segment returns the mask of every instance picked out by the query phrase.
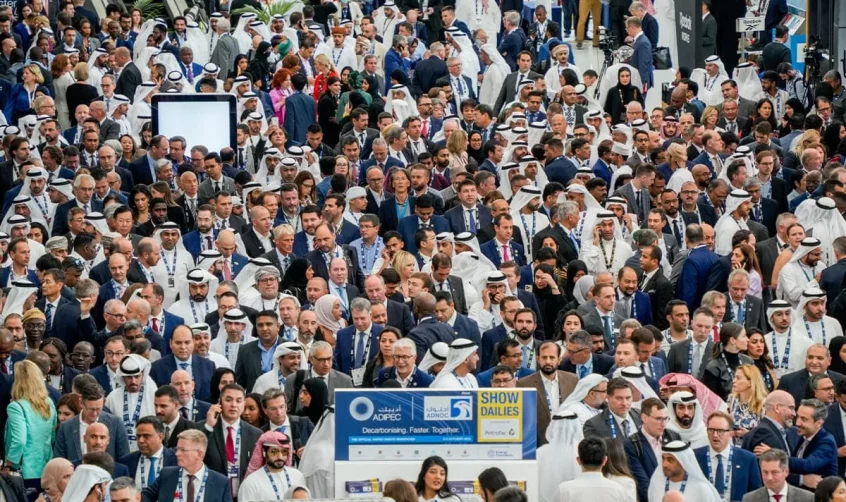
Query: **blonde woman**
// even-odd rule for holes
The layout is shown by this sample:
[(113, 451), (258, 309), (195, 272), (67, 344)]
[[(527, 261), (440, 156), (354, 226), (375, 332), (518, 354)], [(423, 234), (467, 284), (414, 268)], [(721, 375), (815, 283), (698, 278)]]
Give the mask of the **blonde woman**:
[(7, 408), (8, 416), (5, 434), (5, 464), (15, 471), (19, 471), (24, 480), (39, 483), (46, 464), (53, 457), (52, 444), (54, 439), (57, 419), (56, 410), (48, 394), (43, 373), (35, 363), (25, 360), (14, 364), (14, 380), (11, 391), (11, 402)]
[(716, 107), (712, 106), (707, 106), (704, 110), (701, 116), (700, 123), (704, 125), (705, 130), (710, 130), (720, 132), (720, 133), (725, 132), (723, 128), (718, 128), (716, 125), (719, 119), (719, 113)]
[(67, 88), (66, 100), (68, 105), (70, 124), (76, 125), (75, 113), (79, 105), (88, 105), (99, 96), (96, 88), (88, 83), (90, 73), (88, 63), (78, 63), (73, 70), (75, 82)]
[(762, 376), (758, 368), (751, 364), (745, 364), (737, 367), (732, 384), (732, 389), (727, 401), (728, 413), (732, 415), (735, 423), (735, 442), (739, 447), (742, 437), (757, 425), (763, 416), (764, 401), (768, 393)]
[(314, 83), (313, 90), (313, 97), (316, 103), (320, 98), (324, 94), (328, 87), (328, 79), (333, 76), (338, 77), (337, 72), (329, 57), (325, 54), (320, 54), (314, 57), (314, 67), (317, 72)]
[(398, 289), (403, 295), (406, 301), (410, 300), (408, 289), (408, 281), (414, 273), (418, 271), (417, 262), (413, 254), (406, 251), (398, 251), (395, 255), (391, 262), (392, 267), (400, 275), (400, 285)]
[(11, 95), (4, 110), (7, 120), (11, 124), (16, 124), (20, 118), (30, 113), (32, 109), (32, 103), (37, 96), (36, 90), (44, 83), (44, 78), (38, 65), (30, 64), (23, 68), (22, 73), (21, 82), (15, 85), (11, 91)]
[(672, 143), (667, 150), (667, 163), (672, 173), (671, 177), (666, 186), (667, 188), (679, 193), (683, 184), (687, 182), (695, 182), (692, 174), (687, 167), (686, 163), (688, 159), (686, 148), (682, 145), (677, 143)]
[(468, 145), (468, 135), (464, 130), (460, 129), (451, 134), (447, 140), (446, 145), (449, 152), (451, 173), (465, 172), (468, 161), (467, 147)]
[(68, 87), (74, 83), (74, 79), (72, 73), (72, 68), (68, 56), (64, 54), (60, 54), (55, 57), (51, 64), (51, 71), (55, 93), (55, 102), (57, 118), (61, 129), (65, 130), (71, 127), (69, 118), (70, 114), (66, 95)]
[(809, 147), (813, 144), (821, 142), (821, 136), (817, 130), (812, 129), (801, 134), (795, 142), (795, 147), (791, 148), (784, 156), (783, 168), (796, 169), (801, 168), (801, 156), (805, 149)]

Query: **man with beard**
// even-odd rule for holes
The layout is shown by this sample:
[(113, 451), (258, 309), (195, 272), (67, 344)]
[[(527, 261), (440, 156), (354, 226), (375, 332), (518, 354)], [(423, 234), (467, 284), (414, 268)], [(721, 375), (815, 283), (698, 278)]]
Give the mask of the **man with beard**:
[(596, 224), (593, 229), (592, 241), (587, 235), (582, 237), (582, 245), (580, 257), (587, 265), (588, 270), (593, 273), (604, 272), (609, 272), (616, 275), (626, 262), (633, 254), (631, 247), (626, 241), (617, 237), (615, 232), (617, 216), (613, 212), (607, 211), (600, 211), (596, 217)]
[(757, 425), (744, 436), (742, 442), (742, 448), (753, 453), (759, 446), (763, 445), (769, 449), (778, 449), (788, 452), (792, 452), (799, 441), (798, 433), (792, 427), (795, 414), (795, 400), (791, 394), (782, 390), (773, 390), (764, 401), (764, 415)]
[(790, 261), (779, 271), (777, 292), (778, 297), (788, 300), (794, 308), (799, 305), (803, 292), (808, 288), (817, 288), (821, 274), (821, 270), (825, 265), (819, 266), (822, 256), (822, 249), (820, 240), (812, 237), (806, 237), (801, 242)]
[[(347, 278), (346, 282), (359, 288), (363, 287), (364, 278), (358, 266), (359, 260), (355, 249), (337, 244), (335, 232), (331, 230), (329, 224), (323, 223), (316, 227), (314, 234), (314, 249), (305, 256), (311, 263), (314, 270), (314, 275), (329, 280), (330, 276), (329, 263), (335, 258), (343, 258), (347, 263)], [(306, 224), (304, 218), (303, 220), (304, 227)]]
[(685, 391), (681, 391), (673, 394), (668, 401), (667, 405), (670, 411), (667, 428), (679, 434), (682, 440), (689, 442), (693, 448), (697, 448), (708, 445), (708, 435), (706, 431), (701, 404), (695, 395), (690, 392)]
[(264, 469), (264, 475), (247, 477), (241, 485), (238, 494), (238, 500), (245, 502), (252, 502), (266, 500), (272, 500), (295, 487), (305, 485), (305, 478), (299, 470), (289, 466), (291, 461), (290, 457), (294, 455), (292, 442), (289, 436), (275, 430), (265, 432), (259, 437), (256, 443), (261, 446), (261, 459), (252, 458), (250, 462), (251, 469)]
[(331, 194), (326, 196), (323, 212), (323, 220), (333, 229), (336, 236), (335, 239), (338, 244), (348, 244), (361, 237), (356, 225), (350, 222), (344, 217), (344, 213), (346, 206), (346, 197), (342, 194)]
[[(304, 256), (315, 249), (314, 239), (317, 228), (323, 222), (321, 209), (315, 205), (307, 205), (302, 210), (300, 214), (301, 230), (295, 234), (294, 245), (293, 251), (296, 256)], [(285, 210), (285, 203), (283, 200), (283, 210)]]
[[(214, 226), (214, 208), (210, 205), (200, 205), (196, 211), (196, 221), (197, 229), (183, 235), (183, 244), (196, 261), (202, 251), (216, 250)], [(186, 190), (185, 197), (189, 197), (189, 193)], [(193, 196), (196, 204), (196, 192)]]
[[(181, 238), (181, 232), (178, 225), (173, 222), (164, 222), (157, 227), (155, 236), (160, 240), (161, 252), (161, 258), (156, 266), (158, 272), (153, 275), (165, 278), (167, 282), (161, 284), (172, 293), (176, 292), (177, 280), (181, 280), (193, 266), (193, 260), (189, 253), (182, 247), (178, 245)], [(168, 304), (175, 299), (175, 295), (168, 294), (166, 297)], [(201, 318), (193, 322), (201, 322)], [(185, 315), (179, 315), (186, 319)]]
[[(679, 198), (681, 206), (680, 211), (685, 225), (693, 223), (699, 224), (706, 223), (710, 225), (716, 224), (717, 218), (714, 208), (710, 205), (699, 201), (699, 195), (700, 191), (706, 189), (707, 185), (710, 181), (710, 172), (706, 166), (702, 165), (698, 165), (693, 167), (692, 174), (696, 182), (692, 182), (688, 181), (683, 184), (679, 193)], [(704, 186), (697, 185), (700, 180), (703, 180)]]
[(154, 394), (155, 383), (147, 376), (150, 362), (138, 355), (130, 354), (120, 362), (118, 374), (123, 379), (123, 385), (113, 390), (106, 399), (105, 404), (109, 410), (131, 410), (125, 414), (124, 420), (130, 451), (137, 451), (135, 425), (140, 417), (151, 415), (155, 415)]
[(785, 375), (779, 381), (778, 389), (785, 391), (792, 395), (793, 399), (798, 402), (804, 399), (813, 397), (814, 395), (809, 384), (810, 379), (817, 375), (824, 375), (829, 377), (836, 386), (846, 379), (842, 374), (829, 370), (831, 363), (831, 357), (826, 349), (824, 345), (817, 343), (808, 348), (805, 354), (804, 361), (804, 368)]
[[(518, 377), (517, 387), (536, 388), (539, 396), (545, 395), (546, 399), (538, 399), (537, 407), (538, 419), (538, 444), (543, 445), (547, 443), (546, 432), (551, 420), (551, 410), (558, 410), (560, 404), (564, 402), (575, 389), (578, 379), (574, 374), (562, 371), (557, 369), (561, 358), (561, 347), (554, 342), (548, 341), (541, 343), (536, 341), (537, 346), (536, 350), (538, 371), (524, 378)], [(518, 338), (522, 338), (520, 324), (532, 319), (534, 315), (531, 309), (520, 309), (515, 318), (515, 324), (518, 328)]]
[(138, 234), (144, 236), (152, 236), (155, 230), (159, 228), (164, 223), (168, 221), (168, 214), (167, 216), (168, 207), (167, 202), (162, 198), (153, 198), (150, 203), (150, 219), (145, 223), (138, 227)]
[[(278, 209), (274, 226), (285, 223), (289, 224), (293, 229), (295, 234), (303, 230), (300, 218), (300, 205), (299, 194), (297, 186), (292, 183), (286, 182), (281, 186), (280, 192), (281, 198), (281, 205)], [(283, 174), (285, 169), (284, 160), (283, 158)]]
[[(795, 425), (800, 435), (801, 443), (789, 460), (789, 468), (793, 477), (792, 484), (799, 485), (807, 489), (814, 489), (822, 478), (837, 475), (837, 447), (833, 435), (822, 427), (827, 415), (828, 410), (826, 404), (816, 399), (804, 399), (796, 411)], [(758, 446), (755, 453), (760, 453), (768, 450), (767, 446)]]
[(202, 322), (206, 315), (217, 307), (216, 302), (213, 298), (209, 298), (210, 285), (213, 279), (215, 284), (218, 282), (209, 274), (199, 269), (195, 269), (187, 274), (188, 289), (189, 297), (181, 299), (170, 308), (170, 312), (184, 319), (190, 324)]
[(773, 300), (769, 305), (766, 312), (767, 319), (774, 330), (763, 336), (774, 365), (776, 376), (780, 379), (787, 373), (803, 369), (805, 362), (805, 356), (808, 350), (814, 343), (802, 330), (794, 333), (791, 327), (792, 308), (786, 300)]

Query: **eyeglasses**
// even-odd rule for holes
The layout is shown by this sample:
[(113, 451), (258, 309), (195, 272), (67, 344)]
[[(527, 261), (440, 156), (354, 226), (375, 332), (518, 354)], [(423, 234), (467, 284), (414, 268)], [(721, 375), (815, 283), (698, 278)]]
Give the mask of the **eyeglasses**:
[(408, 360), (413, 358), (416, 356), (408, 355), (395, 355), (394, 354), (393, 359), (400, 360)]
[(664, 424), (668, 423), (670, 419), (669, 417), (652, 417), (650, 416), (651, 419)]

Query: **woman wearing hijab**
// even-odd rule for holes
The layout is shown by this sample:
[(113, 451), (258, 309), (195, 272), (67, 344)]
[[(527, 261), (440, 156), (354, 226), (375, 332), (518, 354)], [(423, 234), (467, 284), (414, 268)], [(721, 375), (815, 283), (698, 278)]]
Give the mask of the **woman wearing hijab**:
[(282, 291), (296, 297), (301, 304), (309, 303), (305, 292), (308, 281), (313, 277), (313, 270), (309, 261), (304, 258), (295, 258), (287, 268), (282, 279), (281, 287)]
[(335, 336), (338, 331), (346, 326), (342, 310), (341, 299), (337, 296), (329, 294), (321, 297), (315, 302), (314, 309), (318, 324), (317, 333), (315, 333), (315, 340), (322, 340), (327, 342), (335, 348)]
[(252, 76), (252, 81), (261, 81), (261, 89), (267, 92), (270, 87), (270, 79), (273, 72), (272, 66), (269, 60), (271, 53), (271, 44), (266, 41), (262, 41), (257, 47), (254, 58), (249, 64), (249, 72)]
[(831, 355), (831, 362), (828, 370), (843, 374), (846, 372), (846, 336), (836, 336), (829, 341), (829, 351)]
[(571, 304), (575, 301), (574, 291), (576, 282), (584, 276), (589, 274), (586, 264), (581, 260), (572, 260), (567, 266), (567, 273), (564, 287), (562, 292), (566, 303)]
[(366, 88), (363, 88), (370, 96), (370, 102), (368, 106), (369, 118), (369, 126), (375, 128), (377, 125), (379, 115), (384, 111), (385, 101), (380, 94), (378, 81), (375, 75), (370, 75), (365, 77), (365, 81), (367, 82)]
[(322, 94), (317, 104), (317, 121), (323, 130), (325, 144), (332, 145), (337, 144), (339, 139), (340, 131), (336, 116), (339, 105), (341, 93), (341, 81), (339, 77), (331, 76), (327, 79), (326, 91)]
[(559, 289), (553, 267), (546, 264), (539, 264), (534, 271), (534, 285), (532, 290), (537, 300), (544, 326), (554, 326), (557, 317), (560, 311), (564, 308), (565, 302), (565, 298)]
[(804, 116), (805, 109), (800, 100), (796, 98), (789, 98), (785, 104), (785, 112), (784, 116), (780, 118), (780, 125), (778, 129), (779, 138), (783, 137), (793, 131), (789, 124), (792, 117), (797, 114)]
[(474, 130), (469, 133), (467, 150), (468, 158), (475, 160), (478, 166), (479, 165), (483, 164), (486, 157), (483, 148), (483, 138), (481, 132), (477, 130)]
[[(308, 418), (311, 426), (309, 432), (314, 428), (329, 405), (328, 400), (329, 392), (326, 382), (320, 378), (309, 378), (304, 381), (299, 397), (304, 404), (298, 415)], [(301, 434), (300, 437), (304, 444), (307, 441)]]
[(63, 494), (73, 474), (74, 470), (73, 464), (65, 458), (58, 457), (51, 460), (47, 463), (41, 476), (41, 487), (43, 491), (35, 502), (61, 502)]
[(368, 106), (372, 101), (372, 96), (367, 92), (362, 89), (365, 85), (365, 76), (361, 73), (357, 71), (351, 71), (347, 77), (347, 89), (343, 90), (338, 103), (338, 107), (336, 113), (336, 120), (339, 125), (354, 107), (350, 106), (347, 111), (347, 103), (352, 104), (350, 100), (351, 94), (356, 93), (365, 99)]
[(604, 106), (605, 112), (609, 113), (612, 119), (612, 125), (614, 125), (626, 122), (626, 105), (633, 101), (637, 101), (643, 104), (643, 97), (642, 93), (638, 88), (631, 84), (631, 70), (625, 67), (618, 70), (617, 85), (611, 88), (607, 94)]

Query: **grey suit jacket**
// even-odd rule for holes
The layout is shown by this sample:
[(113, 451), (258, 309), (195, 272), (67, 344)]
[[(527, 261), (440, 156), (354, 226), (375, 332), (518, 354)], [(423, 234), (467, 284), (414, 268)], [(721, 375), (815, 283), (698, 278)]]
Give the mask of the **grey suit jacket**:
[[(764, 333), (768, 332), (766, 316), (763, 301), (756, 297), (747, 294), (746, 299), (746, 311), (743, 325), (747, 328), (758, 328)], [(730, 320), (733, 322), (737, 322), (734, 315), (735, 306), (733, 301), (729, 296), (729, 302), (727, 306), (725, 320)]]
[(220, 78), (224, 80), (229, 77), (234, 67), (235, 58), (239, 54), (240, 50), (237, 40), (228, 34), (224, 36), (221, 36), (217, 43), (214, 51), (211, 56), (210, 62), (216, 64), (220, 69)]
[(780, 254), (777, 235), (766, 240), (757, 242), (756, 247), (756, 253), (762, 273), (762, 278), (763, 286), (770, 286), (775, 262)]
[(673, 264), (675, 260), (679, 253), (678, 244), (673, 234), (663, 233), (661, 237), (664, 243), (666, 249), (665, 254), (669, 264)]
[(672, 269), (670, 278), (669, 278), (673, 288), (675, 288), (690, 250), (688, 249), (683, 249), (678, 252), (676, 257), (672, 264)]
[[(667, 373), (690, 373), (688, 362), (691, 338), (684, 341), (671, 344), (669, 352), (667, 356)], [(698, 375), (694, 375), (696, 378), (701, 380), (705, 369), (711, 359), (711, 355), (713, 351), (713, 341), (707, 341), (700, 365)]]
[[(209, 177), (199, 185), (198, 194), (198, 199), (200, 204), (204, 204), (215, 196), (214, 186), (211, 179)], [(235, 192), (235, 188), (234, 181), (230, 177), (223, 176), (223, 186), (222, 190), (232, 194)]]
[[(53, 446), (54, 457), (62, 457), (74, 462), (82, 458), (80, 428), (80, 415), (64, 422), (59, 428)], [(114, 415), (102, 411), (97, 422), (105, 424), (109, 430), (110, 440), (106, 451), (114, 458), (122, 458), (130, 453), (126, 429), (121, 419)]]
[[(334, 395), (336, 389), (347, 388), (354, 388), (353, 382), (351, 377), (332, 368), (328, 376), (329, 404), (334, 405), (335, 399)], [(285, 389), (286, 398), (289, 403), (294, 399), (294, 386), (296, 378), (288, 378), (285, 384)], [(303, 403), (297, 395), (297, 400), (296, 411), (300, 411), (303, 407)], [(308, 374), (305, 379), (310, 378), (310, 369)]]
[[(813, 493), (793, 486), (788, 485), (787, 499), (781, 502), (813, 502), (815, 499)], [(769, 502), (769, 495), (768, 490), (765, 486), (748, 493), (743, 496), (742, 502)]]
[(102, 123), (100, 127), (100, 142), (102, 143), (108, 140), (114, 139), (117, 140), (120, 135), (120, 125), (116, 122), (110, 118), (106, 118)]
[[(504, 80), (503, 85), (497, 98), (495, 103), (494, 110), (495, 114), (499, 112), (503, 106), (515, 100), (516, 93), (517, 79), (520, 73), (515, 71), (507, 75)], [(529, 79), (534, 79), (542, 76), (532, 71), (529, 71), (528, 76)]]
[(638, 224), (645, 222), (651, 207), (651, 199), (647, 188), (640, 188), (640, 198), (641, 204), (638, 206), (633, 186), (629, 182), (616, 191), (615, 195), (624, 197), (628, 202), (627, 212), (637, 215), (638, 220)]

